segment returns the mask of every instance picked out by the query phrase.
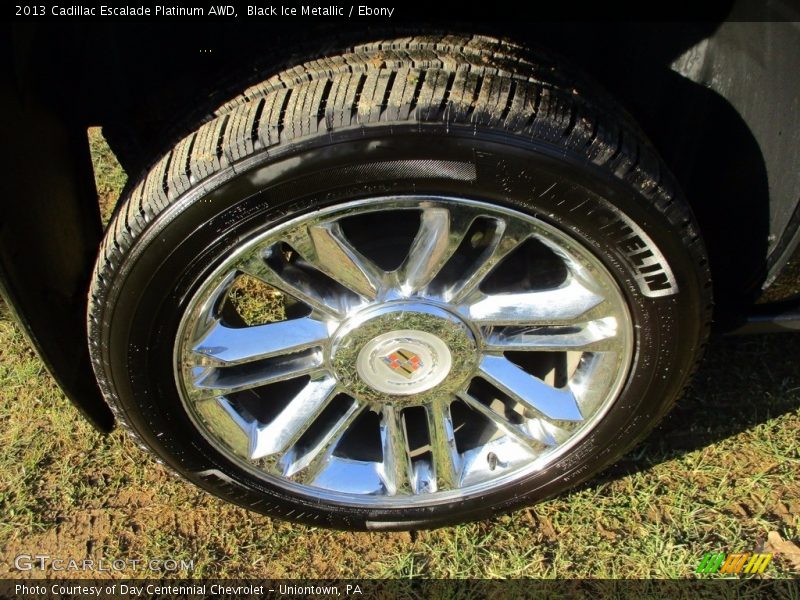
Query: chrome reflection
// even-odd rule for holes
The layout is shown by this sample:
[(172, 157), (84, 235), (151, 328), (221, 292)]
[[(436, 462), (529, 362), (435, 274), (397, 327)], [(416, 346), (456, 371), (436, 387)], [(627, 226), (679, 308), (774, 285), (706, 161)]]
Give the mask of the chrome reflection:
[[(633, 352), (633, 326), (622, 293), (603, 264), (572, 236), (532, 216), (479, 201), (428, 196), (374, 198), (321, 209), (254, 235), (223, 260), (192, 297), (175, 339), (175, 380), (188, 415), (209, 442), (243, 468), (272, 484), (315, 498), (354, 505), (416, 506), (481, 493), (528, 475), (561, 457), (593, 428), (612, 405), (626, 379)], [(266, 298), (266, 308), (246, 295)]]

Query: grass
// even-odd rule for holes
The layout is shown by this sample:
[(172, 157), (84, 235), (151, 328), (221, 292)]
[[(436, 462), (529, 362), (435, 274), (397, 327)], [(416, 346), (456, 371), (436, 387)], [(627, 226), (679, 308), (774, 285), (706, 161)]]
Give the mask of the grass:
[(89, 129), (88, 135), (95, 176), (95, 180), (103, 222), (107, 223), (110, 218), (116, 203), (127, 181), (127, 176), (107, 144), (100, 128), (94, 127)]
[[(800, 537), (800, 371), (800, 336), (778, 335), (714, 340), (690, 392), (649, 439), (604, 473), (571, 493), (491, 520), (418, 533), (346, 533), (306, 527), (275, 520), (230, 506), (173, 477), (120, 431), (104, 436), (94, 432), (51, 380), (4, 305), (0, 310), (0, 535), (0, 577), (21, 575), (13, 570), (14, 555), (47, 552), (53, 556), (142, 559), (169, 557), (195, 561), (191, 577), (395, 577), (690, 578), (703, 553), (751, 551), (763, 548), (770, 531), (797, 542)], [(92, 133), (101, 192), (114, 199), (125, 181), (99, 135)], [(784, 557), (776, 557), (763, 577), (798, 577), (798, 570)], [(117, 575), (147, 575), (123, 571)]]

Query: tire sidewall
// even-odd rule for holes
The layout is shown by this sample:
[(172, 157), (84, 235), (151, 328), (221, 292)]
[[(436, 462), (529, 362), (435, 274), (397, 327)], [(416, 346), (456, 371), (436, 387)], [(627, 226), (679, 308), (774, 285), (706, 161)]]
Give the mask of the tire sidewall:
[[(348, 529), (429, 527), (478, 518), (553, 495), (589, 477), (624, 452), (659, 419), (682, 389), (694, 364), (702, 331), (702, 285), (694, 259), (676, 228), (640, 189), (559, 148), (490, 129), (392, 126), (340, 132), (258, 153), (220, 172), (175, 201), (151, 223), (117, 271), (103, 306), (103, 362), (127, 419), (140, 438), (181, 475), (224, 499), (275, 516)], [(237, 466), (205, 440), (186, 415), (177, 390), (173, 368), (174, 341), (182, 315), (198, 286), (232, 250), (250, 237), (314, 209), (358, 199), (412, 194), (452, 196), (485, 201), (526, 212), (569, 233), (600, 259), (619, 284), (635, 324), (634, 359), (627, 382), (605, 417), (569, 452), (544, 469), (483, 495), (412, 509), (377, 509), (325, 503), (263, 482)], [(674, 276), (677, 292), (663, 297), (646, 297), (629, 252), (608, 236), (609, 213), (637, 225)], [(414, 168), (422, 163), (469, 165), (458, 169)]]

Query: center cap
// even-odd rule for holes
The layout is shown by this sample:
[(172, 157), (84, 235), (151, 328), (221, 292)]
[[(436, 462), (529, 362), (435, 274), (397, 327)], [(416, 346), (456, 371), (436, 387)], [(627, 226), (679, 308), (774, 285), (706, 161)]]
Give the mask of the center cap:
[(407, 405), (425, 403), (437, 396), (451, 394), (460, 388), (467, 378), (473, 375), (477, 361), (477, 346), (470, 328), (456, 315), (437, 306), (419, 302), (399, 302), (386, 304), (363, 311), (342, 324), (335, 335), (332, 347), (331, 363), (339, 380), (356, 396), (376, 406), (389, 402)]
[(406, 395), (415, 394), (429, 389), (441, 383), (449, 374), (452, 363), (451, 354), (444, 342), (433, 334), (418, 330), (395, 330), (380, 335), (374, 338), (363, 347), (358, 356), (356, 366), (359, 377), (372, 388), (387, 394)]

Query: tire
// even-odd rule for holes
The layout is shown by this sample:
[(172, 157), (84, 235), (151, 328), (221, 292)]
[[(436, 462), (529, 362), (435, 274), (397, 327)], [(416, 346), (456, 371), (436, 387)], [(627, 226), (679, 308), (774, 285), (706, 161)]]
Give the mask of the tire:
[(557, 62), (511, 44), (482, 37), (428, 37), (377, 42), (279, 73), (218, 109), (215, 118), (187, 136), (131, 185), (103, 243), (91, 287), (88, 321), (90, 348), (98, 381), (119, 422), (180, 476), (228, 501), (275, 517), (342, 529), (420, 529), (487, 517), (560, 493), (614, 461), (652, 428), (684, 390), (706, 341), (710, 316), (710, 287), (706, 256), (692, 213), (662, 161), (628, 116), (589, 81)]

